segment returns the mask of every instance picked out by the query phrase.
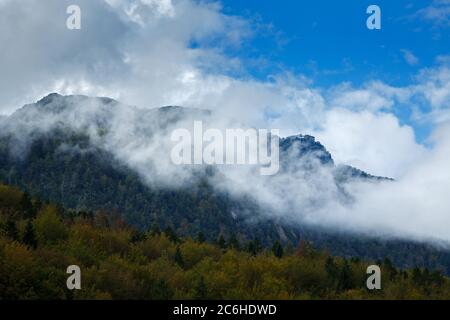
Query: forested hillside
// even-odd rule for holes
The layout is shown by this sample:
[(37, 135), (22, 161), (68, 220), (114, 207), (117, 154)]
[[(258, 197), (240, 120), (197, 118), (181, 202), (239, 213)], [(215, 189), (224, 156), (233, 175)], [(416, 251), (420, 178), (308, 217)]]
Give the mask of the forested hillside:
[[(180, 237), (170, 228), (161, 231), (157, 224), (145, 231), (138, 231), (127, 225), (118, 215), (105, 211), (87, 212), (68, 210), (58, 205), (31, 198), (14, 187), (0, 185), (0, 299), (243, 299), (446, 299), (450, 298), (450, 280), (438, 272), (425, 269), (400, 270), (392, 266), (390, 260), (378, 261), (382, 271), (382, 289), (373, 291), (366, 289), (366, 267), (374, 262), (334, 257), (304, 241), (296, 248), (283, 246), (277, 241), (268, 249), (262, 248), (257, 238), (244, 243), (234, 238), (221, 237), (213, 243), (206, 243), (203, 234), (199, 233), (195, 238)], [(73, 291), (66, 290), (66, 267), (74, 264), (80, 266), (82, 273), (82, 289)]]
[[(262, 246), (269, 248), (277, 239), (285, 245), (295, 246), (302, 240), (314, 243), (315, 247), (329, 251), (334, 255), (376, 260), (388, 257), (398, 267), (425, 267), (442, 271), (448, 275), (450, 268), (450, 253), (427, 244), (396, 240), (385, 240), (368, 237), (364, 235), (352, 235), (327, 229), (312, 228), (289, 221), (273, 221), (263, 218), (259, 213), (256, 204), (247, 198), (236, 199), (216, 192), (209, 184), (207, 177), (214, 169), (208, 169), (204, 177), (193, 182), (189, 188), (169, 189), (150, 187), (132, 170), (114, 159), (112, 155), (92, 145), (88, 136), (68, 130), (59, 129), (43, 135), (31, 142), (29, 149), (21, 159), (10, 155), (10, 148), (15, 145), (11, 137), (0, 138), (0, 182), (16, 186), (32, 195), (76, 211), (94, 211), (103, 210), (109, 214), (120, 215), (128, 224), (141, 231), (148, 230), (152, 225), (156, 225), (163, 230), (169, 226), (181, 237), (194, 237), (201, 231), (208, 242), (212, 242), (222, 235), (226, 238), (235, 237), (243, 243), (258, 238)], [(351, 170), (351, 175), (355, 174), (355, 169), (341, 168), (339, 170)], [(232, 212), (241, 212), (234, 216)], [(309, 137), (306, 142), (312, 143)]]
[[(75, 212), (101, 212), (120, 217), (135, 229), (144, 232), (154, 225), (163, 230), (169, 227), (181, 237), (195, 237), (200, 231), (210, 244), (222, 236), (226, 239), (235, 238), (244, 244), (257, 238), (263, 248), (270, 248), (276, 240), (284, 246), (296, 247), (301, 241), (311, 242), (317, 248), (345, 258), (355, 257), (371, 260), (390, 259), (395, 266), (403, 268), (424, 267), (450, 274), (450, 252), (447, 248), (408, 240), (373, 238), (365, 232), (341, 232), (336, 228), (307, 224), (302, 219), (303, 215), (315, 215), (321, 204), (331, 198), (346, 205), (352, 203), (352, 194), (346, 190), (346, 185), (361, 182), (370, 184), (376, 189), (379, 183), (396, 183), (385, 178), (378, 177), (349, 166), (335, 164), (332, 156), (322, 144), (309, 135), (296, 135), (280, 139), (280, 176), (255, 179), (249, 175), (239, 185), (217, 167), (205, 165), (195, 169), (178, 167), (175, 171), (166, 170), (171, 160), (164, 158), (168, 151), (158, 154), (158, 149), (166, 147), (166, 140), (172, 129), (199, 119), (208, 123), (214, 115), (204, 110), (175, 107), (167, 107), (156, 109), (140, 109), (124, 105), (112, 99), (51, 94), (36, 103), (27, 105), (2, 120), (0, 124), (0, 183), (15, 186), (35, 197), (58, 204)], [(258, 193), (253, 184), (265, 185), (263, 200), (278, 200), (268, 204), (257, 197)], [(145, 155), (140, 163), (130, 159), (130, 155)], [(190, 177), (180, 183), (180, 171)], [(328, 173), (322, 182), (323, 172)], [(272, 212), (282, 205), (282, 210)], [(333, 207), (327, 209), (333, 214)]]

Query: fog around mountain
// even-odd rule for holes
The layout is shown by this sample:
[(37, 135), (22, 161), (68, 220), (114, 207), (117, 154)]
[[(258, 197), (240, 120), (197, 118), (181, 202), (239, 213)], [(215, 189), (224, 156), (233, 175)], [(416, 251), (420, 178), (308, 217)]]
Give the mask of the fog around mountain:
[[(330, 153), (311, 136), (291, 136), (281, 139), (281, 170), (274, 176), (261, 176), (254, 166), (215, 166), (215, 173), (208, 178), (211, 185), (219, 193), (227, 194), (233, 197), (247, 197), (256, 203), (262, 216), (269, 219), (289, 221), (295, 224), (323, 227), (332, 229), (381, 237), (446, 242), (450, 236), (446, 227), (448, 220), (447, 214), (448, 200), (444, 195), (449, 179), (446, 159), (450, 150), (445, 138), (449, 131), (442, 127), (435, 138), (435, 147), (424, 161), (418, 160), (408, 175), (394, 181), (374, 177), (350, 167), (336, 166)], [(56, 128), (68, 129), (87, 135), (92, 145), (113, 155), (114, 159), (130, 168), (138, 174), (144, 183), (152, 187), (175, 189), (187, 187), (200, 174), (205, 174), (204, 166), (181, 166), (171, 164), (170, 153), (174, 143), (170, 141), (171, 132), (177, 128), (191, 128), (194, 120), (203, 120), (208, 127), (219, 128), (245, 127), (245, 123), (232, 118), (226, 119), (206, 110), (169, 107), (158, 109), (142, 109), (125, 105), (108, 98), (91, 98), (84, 96), (63, 96), (52, 93), (34, 104), (26, 105), (7, 118), (0, 130), (3, 136), (9, 136), (11, 153), (16, 157), (24, 159), (33, 140), (50, 133)], [(61, 152), (83, 152), (76, 146), (68, 144), (61, 147)]]

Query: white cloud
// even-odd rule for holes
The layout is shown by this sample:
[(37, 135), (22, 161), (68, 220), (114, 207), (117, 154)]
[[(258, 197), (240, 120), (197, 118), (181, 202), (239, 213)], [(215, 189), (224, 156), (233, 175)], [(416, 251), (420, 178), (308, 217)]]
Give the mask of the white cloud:
[(348, 83), (344, 83), (344, 84), (337, 86), (330, 91), (329, 99), (331, 107), (346, 108), (356, 110), (365, 110), (376, 111), (384, 109), (390, 109), (394, 104), (392, 93), (386, 90), (378, 90), (374, 85), (369, 85), (362, 88), (354, 88)]
[(351, 221), (345, 228), (368, 232), (373, 235), (387, 235), (400, 238), (409, 237), (422, 240), (439, 240), (450, 241), (450, 233), (448, 227), (450, 223), (450, 201), (447, 194), (450, 187), (450, 170), (448, 170), (448, 158), (450, 154), (450, 123), (446, 123), (437, 129), (434, 135), (435, 141), (435, 147), (431, 150), (427, 151), (426, 156), (417, 159), (414, 165), (409, 168), (409, 172), (395, 183), (386, 183), (374, 186), (353, 185), (351, 191), (356, 197), (357, 201), (353, 207), (349, 208), (341, 207), (341, 211), (334, 208), (333, 215), (319, 216), (322, 221), (334, 221), (335, 225), (343, 226), (345, 221)]
[(391, 114), (385, 113), (374, 114), (368, 111), (352, 111), (345, 109), (333, 109), (327, 113), (323, 128), (315, 134), (318, 138), (329, 150), (338, 163), (348, 164), (377, 175), (398, 178), (403, 176), (407, 170), (424, 156), (426, 151), (424, 147), (416, 143), (414, 133), (411, 127), (400, 125), (398, 119)]
[[(0, 79), (0, 107), (3, 112), (10, 112), (15, 108), (48, 92), (63, 81), (67, 88), (79, 88), (78, 83), (88, 84), (92, 89), (90, 93), (95, 94), (97, 85), (104, 88), (110, 95), (131, 104), (158, 106), (165, 104), (180, 104), (186, 102), (177, 98), (185, 96), (178, 93), (186, 88), (178, 75), (191, 72), (201, 73), (200, 67), (214, 68), (223, 57), (220, 48), (224, 46), (239, 46), (242, 38), (248, 36), (249, 30), (244, 20), (222, 14), (217, 4), (165, 0), (139, 1), (92, 1), (82, 0), (78, 1), (82, 11), (82, 29), (78, 31), (68, 30), (65, 25), (65, 8), (72, 3), (68, 0), (48, 0), (45, 6), (38, 0), (26, 0), (28, 5), (18, 6), (13, 2), (6, 2), (0, 14), (0, 43), (7, 43), (0, 52), (0, 68), (2, 72)], [(191, 46), (193, 41), (198, 44), (195, 48)]]
[(417, 77), (418, 83), (414, 88), (415, 93), (422, 95), (427, 101), (431, 108), (436, 109), (446, 109), (450, 108), (450, 68), (448, 64), (444, 64), (438, 68), (431, 68), (422, 70)]
[(418, 64), (419, 63), (419, 59), (409, 50), (405, 49), (402, 49), (401, 51), (405, 60), (409, 65), (414, 66)]
[(427, 21), (431, 22), (433, 25), (446, 27), (450, 26), (450, 0), (434, 0), (430, 5), (421, 9), (416, 12), (415, 16)]

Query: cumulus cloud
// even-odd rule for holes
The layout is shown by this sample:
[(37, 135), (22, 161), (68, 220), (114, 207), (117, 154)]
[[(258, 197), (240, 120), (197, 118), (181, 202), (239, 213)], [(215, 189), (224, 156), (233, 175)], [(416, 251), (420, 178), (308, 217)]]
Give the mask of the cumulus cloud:
[(327, 113), (323, 127), (316, 135), (328, 148), (338, 162), (348, 164), (374, 174), (397, 178), (402, 177), (407, 169), (425, 155), (425, 148), (416, 142), (414, 133), (411, 127), (401, 125), (396, 117), (388, 113), (375, 114), (368, 111), (352, 111), (340, 108), (336, 108)]
[(450, 240), (450, 234), (448, 228), (450, 221), (449, 209), (450, 205), (446, 192), (450, 187), (450, 173), (448, 163), (448, 157), (450, 153), (450, 122), (439, 127), (433, 135), (435, 146), (432, 150), (428, 150), (424, 156), (416, 159), (415, 163), (404, 176), (395, 183), (383, 183), (374, 188), (369, 185), (351, 185), (351, 191), (357, 199), (355, 204), (349, 208), (342, 207), (338, 209), (334, 208), (332, 214), (325, 216), (319, 214), (314, 218), (329, 221), (334, 221), (334, 225), (342, 225), (342, 221), (352, 221), (347, 227), (354, 230), (363, 229), (374, 235), (387, 235), (395, 237), (410, 237), (423, 240)]
[(118, 98), (130, 104), (146, 106), (159, 106), (163, 104), (183, 104), (188, 97), (193, 82), (201, 80), (205, 77), (198, 68), (208, 69), (212, 72), (219, 66), (226, 64), (220, 48), (224, 46), (239, 46), (240, 41), (249, 34), (245, 20), (221, 14), (219, 5), (189, 1), (143, 1), (77, 1), (82, 13), (82, 30), (68, 30), (64, 21), (67, 17), (65, 10), (73, 1), (49, 0), (44, 7), (38, 0), (27, 0), (27, 6), (18, 6), (13, 2), (5, 2), (0, 13), (0, 41), (3, 45), (0, 54), (0, 66), (2, 71), (0, 101), (3, 112), (10, 112), (19, 105), (43, 95), (53, 89), (58, 89), (62, 93), (102, 94)]

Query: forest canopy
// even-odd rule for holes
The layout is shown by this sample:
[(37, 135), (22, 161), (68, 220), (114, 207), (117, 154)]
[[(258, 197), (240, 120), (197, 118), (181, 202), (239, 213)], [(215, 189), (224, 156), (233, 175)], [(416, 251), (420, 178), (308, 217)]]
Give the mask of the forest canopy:
[[(283, 246), (278, 240), (269, 248), (263, 248), (257, 238), (242, 244), (235, 236), (219, 236), (216, 241), (208, 243), (201, 231), (195, 238), (179, 237), (170, 226), (160, 231), (160, 226), (155, 224), (146, 231), (139, 231), (131, 227), (117, 214), (101, 210), (94, 212), (68, 210), (57, 204), (43, 202), (13, 187), (0, 184), (0, 299), (446, 299), (450, 298), (450, 280), (439, 272), (419, 268), (404, 270), (395, 268), (389, 260), (379, 261), (363, 261), (357, 258), (335, 257), (324, 251), (315, 249), (310, 243), (303, 241), (297, 247)], [(366, 270), (369, 264), (379, 263), (382, 271), (382, 290), (368, 290), (366, 286), (367, 275)], [(82, 277), (81, 290), (69, 290), (66, 286), (67, 274), (66, 269), (70, 264), (81, 267)]]

